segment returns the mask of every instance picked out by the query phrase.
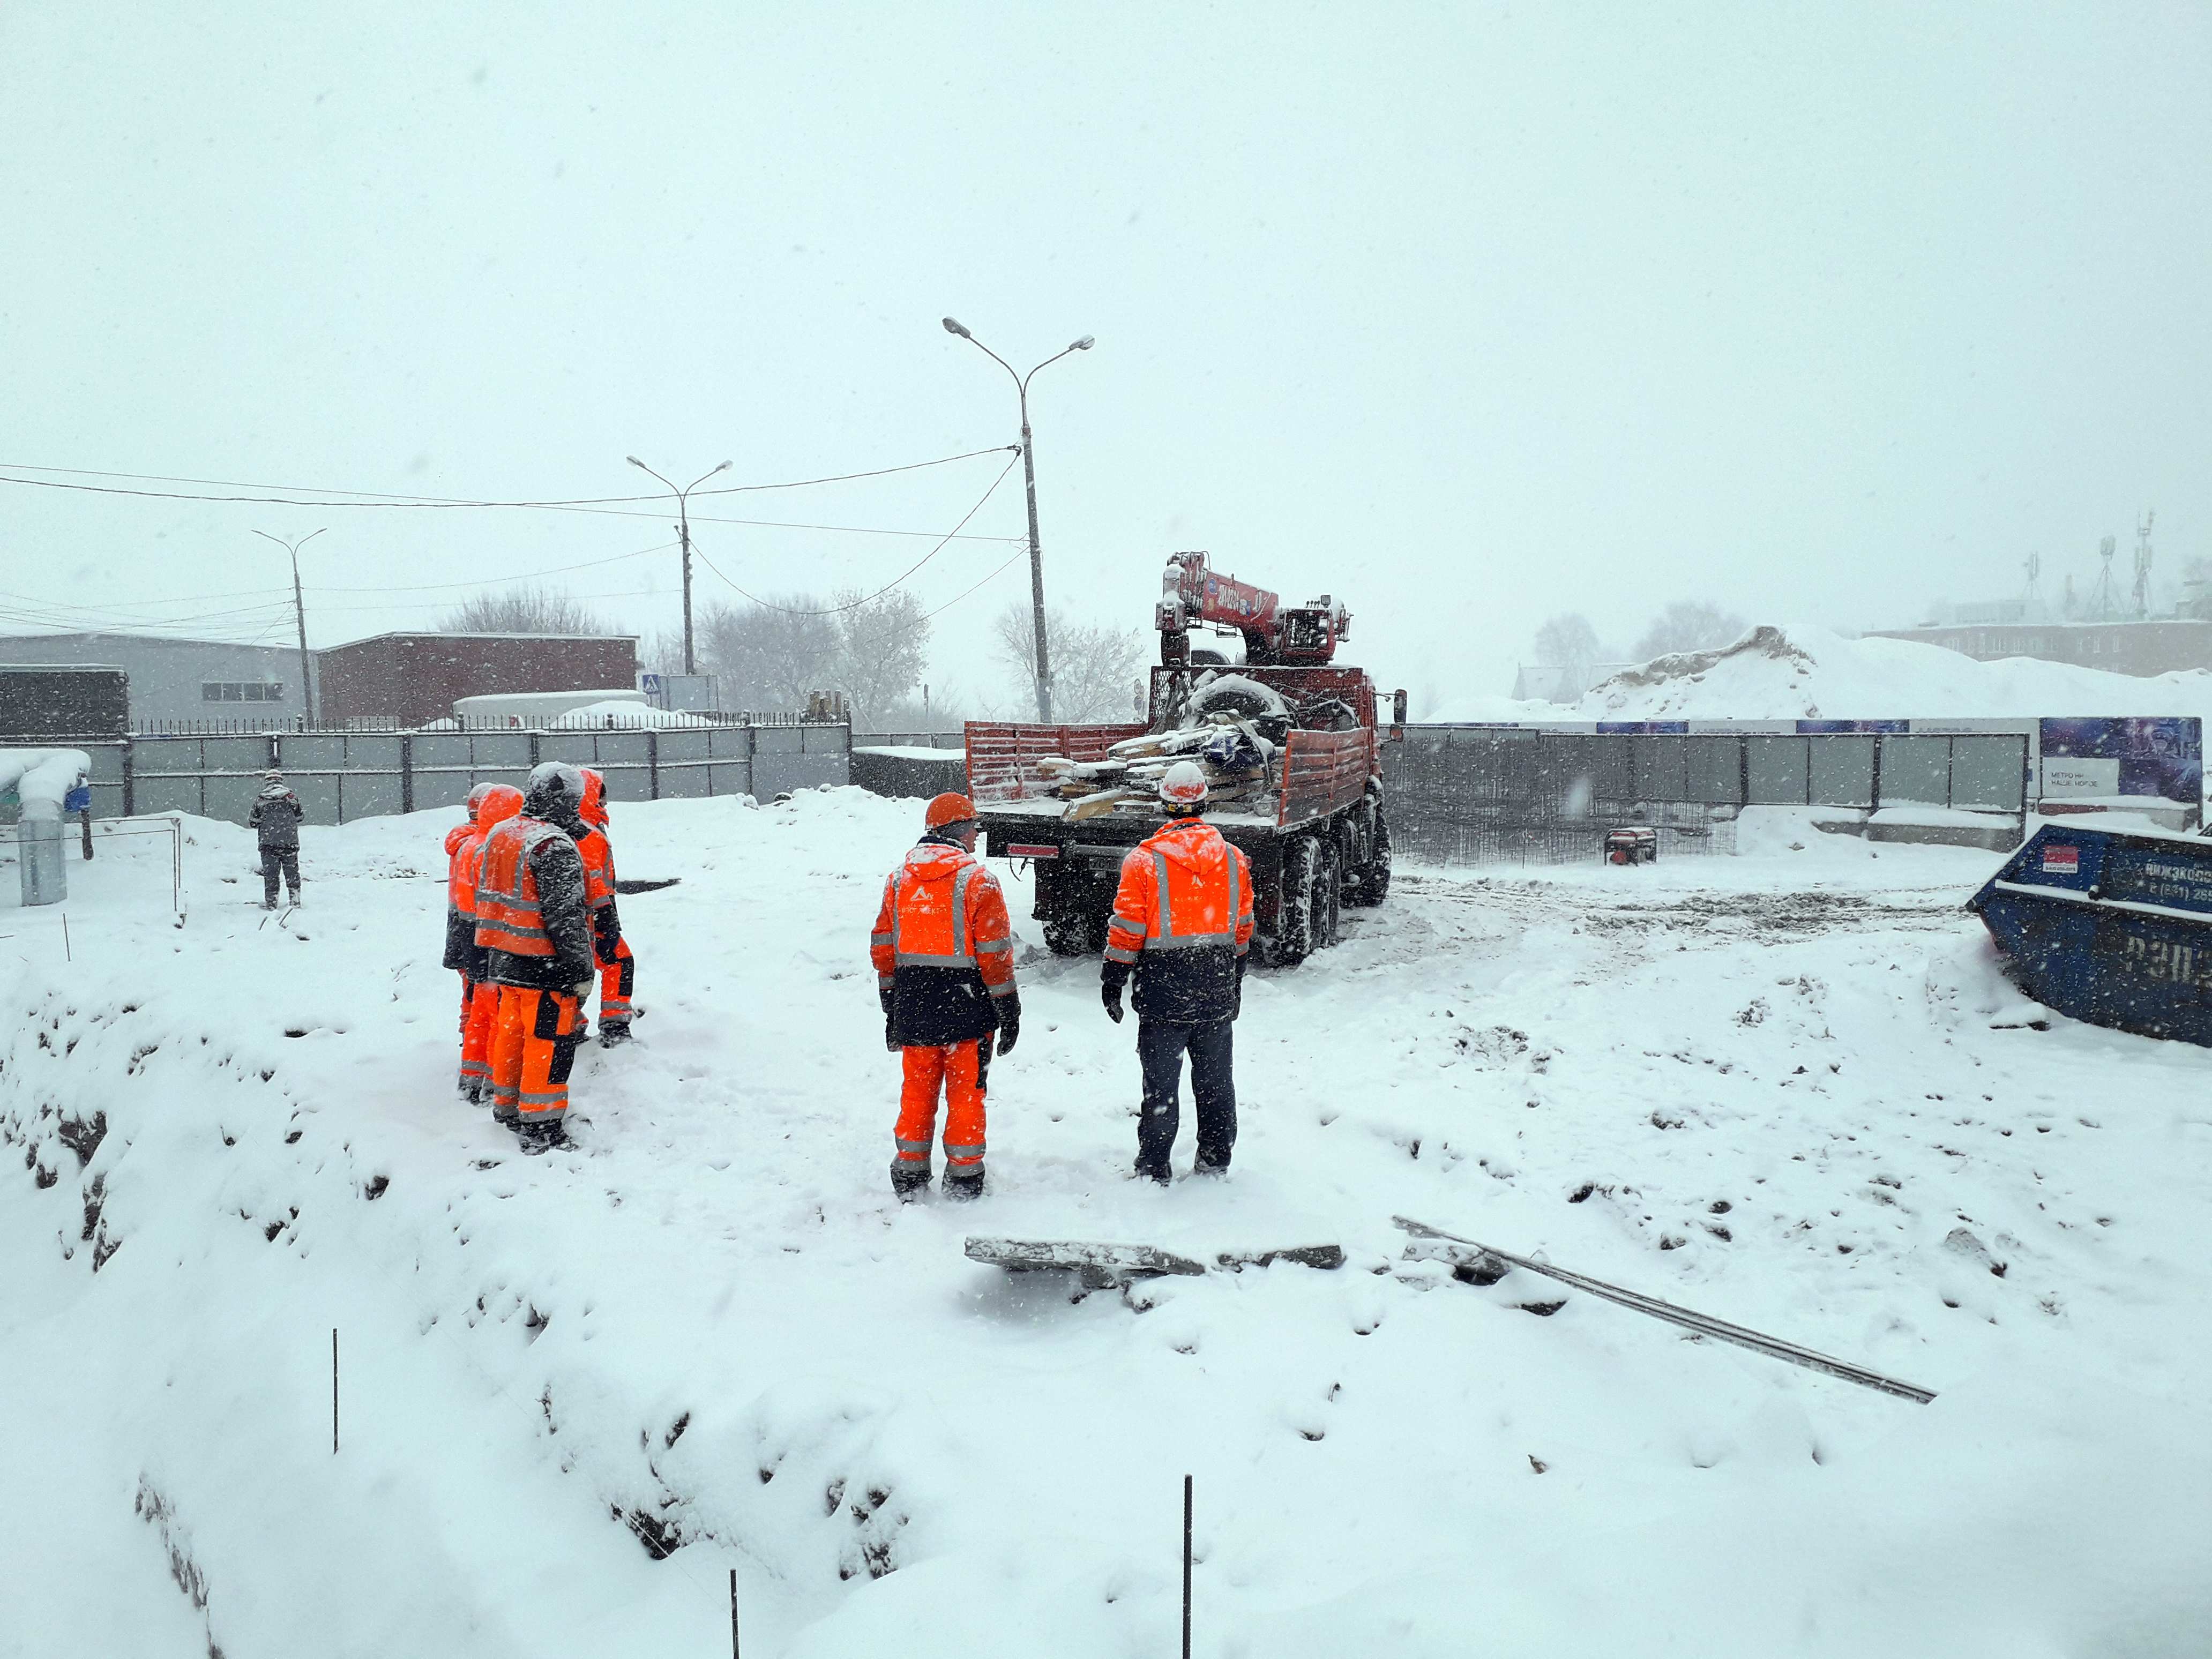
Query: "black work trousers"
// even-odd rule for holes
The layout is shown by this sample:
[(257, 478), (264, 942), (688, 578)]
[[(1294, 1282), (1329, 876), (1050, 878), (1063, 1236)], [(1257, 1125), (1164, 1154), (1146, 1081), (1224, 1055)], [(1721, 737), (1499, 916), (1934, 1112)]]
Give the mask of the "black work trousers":
[(1237, 1128), (1233, 1070), (1233, 1021), (1227, 1018), (1194, 1025), (1139, 1018), (1137, 1040), (1144, 1084), (1136, 1170), (1140, 1176), (1164, 1176), (1179, 1127), (1179, 1088), (1184, 1055), (1189, 1054), (1197, 1122), (1197, 1168), (1225, 1169), (1231, 1161)]
[(301, 883), (298, 847), (295, 845), (288, 847), (262, 847), (261, 852), (265, 902), (273, 905), (277, 899), (280, 875), (295, 901), (300, 895)]

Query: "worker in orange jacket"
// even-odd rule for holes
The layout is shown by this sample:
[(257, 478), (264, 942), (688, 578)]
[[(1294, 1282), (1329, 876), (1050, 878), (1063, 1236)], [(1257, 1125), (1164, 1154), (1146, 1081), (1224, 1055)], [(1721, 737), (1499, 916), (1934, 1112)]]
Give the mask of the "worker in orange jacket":
[(578, 813), (588, 833), (577, 842), (585, 866), (600, 992), (599, 1043), (608, 1048), (630, 1039), (630, 1022), (634, 1017), (635, 958), (622, 928), (617, 904), (617, 883), (607, 828), (609, 820), (604, 775), (592, 768), (581, 769), (585, 793)]
[(539, 1153), (564, 1143), (569, 1076), (580, 1036), (580, 1000), (591, 991), (594, 961), (583, 863), (574, 839), (585, 832), (577, 813), (583, 793), (583, 779), (574, 766), (548, 761), (531, 772), (521, 811), (492, 829), (480, 848), (476, 889), (476, 944), (486, 952), (483, 978), (497, 988), (498, 1004), (489, 1054), (495, 1117), (515, 1128), (526, 1153)]
[(1103, 1002), (1115, 1023), (1122, 1021), (1122, 990), (1133, 972), (1144, 1087), (1135, 1173), (1165, 1185), (1178, 1127), (1180, 1081), (1184, 1054), (1189, 1054), (1197, 1121), (1196, 1174), (1220, 1173), (1230, 1165), (1237, 1128), (1233, 1073), (1233, 1022), (1241, 1009), (1241, 986), (1254, 925), (1251, 874), (1247, 856), (1200, 817), (1208, 792), (1204, 774), (1195, 763), (1183, 760), (1169, 768), (1159, 786), (1170, 820), (1124, 858), (1102, 972)]
[(891, 1176), (895, 1194), (908, 1202), (928, 1186), (940, 1087), (946, 1105), (945, 1194), (953, 1199), (975, 1199), (983, 1191), (988, 1081), (994, 1031), (1000, 1055), (1012, 1052), (1018, 1036), (1021, 1007), (1013, 970), (1011, 922), (999, 884), (972, 854), (977, 830), (975, 808), (966, 795), (945, 793), (928, 803), (922, 838), (887, 878), (870, 944), (886, 1024), (886, 1048), (902, 1052), (903, 1076)]
[(448, 833), (446, 844), (449, 852), (448, 909), (445, 965), (456, 969), (462, 976), (460, 1094), (475, 1103), (489, 1103), (489, 1041), (497, 1006), (497, 989), (484, 980), (484, 952), (475, 944), (477, 878), (483, 841), (494, 827), (521, 811), (523, 793), (507, 784), (483, 783), (472, 789), (468, 799), (472, 821)]
[(448, 859), (448, 902), (443, 965), (458, 972), (461, 981), (459, 1025), (464, 1050), (458, 1089), (463, 1098), (473, 1102), (478, 1097), (480, 1070), (471, 1066), (465, 1048), (478, 966), (473, 942), (473, 858), (484, 832), (477, 821), (480, 805), (493, 784), (479, 782), (466, 797), (465, 822), (448, 830), (443, 844)]

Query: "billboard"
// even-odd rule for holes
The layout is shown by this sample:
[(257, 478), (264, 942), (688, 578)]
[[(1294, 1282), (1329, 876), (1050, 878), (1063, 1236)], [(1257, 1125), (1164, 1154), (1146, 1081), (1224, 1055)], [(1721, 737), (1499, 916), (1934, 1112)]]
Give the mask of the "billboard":
[(2045, 718), (2039, 722), (2044, 799), (2118, 804), (2135, 800), (2162, 800), (2197, 806), (2202, 796), (2203, 767), (2200, 721), (2195, 717), (2130, 717)]

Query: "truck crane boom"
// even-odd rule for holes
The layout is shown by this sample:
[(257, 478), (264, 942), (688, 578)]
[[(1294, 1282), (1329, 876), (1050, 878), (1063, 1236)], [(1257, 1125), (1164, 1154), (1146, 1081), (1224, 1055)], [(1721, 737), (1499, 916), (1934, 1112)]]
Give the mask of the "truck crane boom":
[(1162, 665), (1174, 667), (1188, 662), (1188, 633), (1194, 624), (1237, 630), (1244, 638), (1246, 663), (1252, 665), (1317, 665), (1330, 663), (1339, 642), (1348, 636), (1348, 610), (1325, 594), (1301, 607), (1284, 607), (1276, 593), (1213, 573), (1205, 550), (1172, 554), (1165, 568), (1162, 597), (1156, 609), (1156, 626), (1161, 635)]

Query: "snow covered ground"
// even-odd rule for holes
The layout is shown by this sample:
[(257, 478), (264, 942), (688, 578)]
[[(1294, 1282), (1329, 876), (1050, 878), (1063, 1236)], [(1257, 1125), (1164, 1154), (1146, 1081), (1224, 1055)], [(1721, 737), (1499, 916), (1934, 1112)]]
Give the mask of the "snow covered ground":
[(2022, 657), (1986, 663), (1923, 642), (1872, 637), (1850, 639), (1813, 625), (1756, 629), (1726, 650), (1664, 657), (1600, 683), (1572, 705), (1483, 696), (1455, 699), (1428, 719), (1438, 721), (1578, 720), (2011, 719), (2081, 715), (2193, 715), (2212, 720), (2212, 672), (2179, 672), (2145, 678)]
[[(623, 874), (683, 884), (623, 901), (640, 957), (641, 1040), (579, 1061), (577, 1151), (531, 1160), (453, 1094), (454, 978), (439, 969), (442, 812), (303, 832), (307, 907), (281, 921), (260, 911), (246, 831), (191, 820), (183, 927), (171, 925), (167, 842), (132, 842), (72, 871), (69, 953), (54, 914), (0, 908), (0, 973), (15, 1013), (0, 1042), (0, 1653), (711, 1655), (727, 1651), (727, 1571), (739, 1572), (747, 1656), (1118, 1659), (1176, 1651), (1182, 1475), (1197, 1478), (1196, 1652), (1210, 1659), (1506, 1655), (2200, 1655), (2212, 1626), (2211, 1267), (2212, 1126), (2204, 1052), (2071, 1024), (2020, 1000), (1960, 903), (1998, 860), (1963, 849), (1875, 847), (1762, 819), (1741, 858), (1495, 873), (1411, 871), (1334, 952), (1249, 983), (1239, 1037), (1243, 1131), (1228, 1181), (1133, 1185), (1134, 1028), (1105, 1022), (1091, 965), (1046, 956), (1016, 879), (1025, 1034), (994, 1074), (990, 1197), (899, 1209), (887, 1193), (894, 1090), (864, 947), (882, 872), (911, 840), (920, 806), (836, 790), (762, 808), (727, 799), (617, 808)], [(1401, 1257), (1399, 1212), (1787, 1337), (1938, 1390), (1925, 1407), (1704, 1340), (1521, 1273), (1483, 1290)], [(967, 1231), (1152, 1243), (1190, 1252), (1338, 1241), (1352, 1259), (1334, 1274), (1287, 1265), (1090, 1295), (965, 1261)], [(342, 1341), (342, 1449), (330, 1451), (331, 1329)]]

